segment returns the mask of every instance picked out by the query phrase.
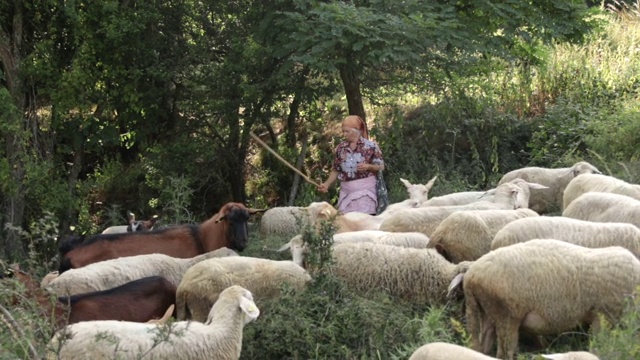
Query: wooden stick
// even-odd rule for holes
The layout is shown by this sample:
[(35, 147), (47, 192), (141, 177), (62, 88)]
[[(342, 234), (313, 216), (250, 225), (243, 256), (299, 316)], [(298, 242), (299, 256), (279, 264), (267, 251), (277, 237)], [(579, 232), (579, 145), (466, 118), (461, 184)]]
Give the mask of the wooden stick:
[(252, 132), (249, 132), (250, 136), (255, 140), (262, 146), (288, 167), (301, 176), (308, 182), (316, 186), (320, 186), (321, 185), (317, 183), (312, 180), (304, 174), (299, 170), (286, 161), (286, 160), (279, 155), (273, 150), (257, 136)]

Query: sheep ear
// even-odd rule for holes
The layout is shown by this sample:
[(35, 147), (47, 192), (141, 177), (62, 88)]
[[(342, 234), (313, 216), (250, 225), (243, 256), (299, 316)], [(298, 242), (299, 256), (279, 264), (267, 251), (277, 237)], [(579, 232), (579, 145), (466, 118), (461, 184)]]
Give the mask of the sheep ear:
[(452, 280), (448, 288), (448, 289), (447, 297), (449, 297), (455, 289), (462, 285), (464, 276), (464, 273), (458, 273)]
[(276, 251), (278, 252), (282, 252), (287, 250), (291, 248), (291, 241), (285, 244)]
[(253, 320), (257, 319), (260, 313), (260, 311), (253, 301), (250, 300), (243, 296), (240, 299), (239, 306), (248, 317), (249, 319)]
[(400, 179), (400, 180), (404, 185), (408, 190), (412, 185), (410, 182), (405, 179), (401, 178)]
[(549, 189), (549, 187), (536, 183), (528, 182), (526, 182), (530, 189)]
[(427, 188), (427, 192), (428, 191), (432, 188), (434, 184), (437, 179), (437, 176), (435, 176), (425, 184), (425, 187)]
[(260, 209), (250, 208), (252, 209), (248, 209), (249, 214), (251, 215), (259, 213), (265, 212), (270, 209), (268, 208)]

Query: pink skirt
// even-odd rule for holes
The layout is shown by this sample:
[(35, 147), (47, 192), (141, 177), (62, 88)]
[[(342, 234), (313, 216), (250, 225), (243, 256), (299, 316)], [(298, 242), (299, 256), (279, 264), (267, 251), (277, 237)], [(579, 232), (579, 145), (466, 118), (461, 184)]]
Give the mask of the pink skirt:
[(375, 215), (377, 206), (376, 176), (370, 176), (366, 178), (350, 181), (342, 181), (340, 185), (340, 192), (338, 204), (338, 210), (343, 213), (352, 212), (360, 212)]

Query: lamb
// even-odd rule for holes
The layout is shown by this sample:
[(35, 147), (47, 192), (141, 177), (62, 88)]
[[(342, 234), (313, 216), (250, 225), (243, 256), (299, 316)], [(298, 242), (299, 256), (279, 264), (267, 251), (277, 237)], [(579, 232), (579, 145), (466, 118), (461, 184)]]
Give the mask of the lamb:
[(332, 249), (333, 264), (330, 265), (332, 273), (344, 281), (349, 288), (361, 293), (366, 293), (374, 289), (386, 291), (391, 296), (423, 305), (430, 304), (446, 304), (447, 286), (467, 263), (456, 265), (450, 263), (433, 249), (421, 249), (409, 248), (365, 242), (359, 243), (345, 243), (334, 245)]
[(110, 289), (132, 281), (151, 276), (162, 276), (177, 287), (182, 279), (184, 273), (192, 266), (204, 260), (216, 257), (237, 256), (235, 252), (226, 248), (222, 248), (191, 258), (184, 259), (171, 257), (163, 254), (153, 254), (125, 257), (94, 263), (78, 269), (71, 269), (61, 274), (47, 286), (46, 290), (59, 296), (67, 296)]
[[(569, 330), (581, 324), (590, 324), (595, 332), (600, 326), (599, 314), (604, 315), (610, 323), (615, 323), (623, 311), (626, 296), (630, 295), (640, 283), (640, 261), (627, 250), (620, 247), (592, 249), (552, 239), (533, 240), (498, 249), (488, 253), (471, 264), (462, 276), (466, 308), (467, 330), (470, 335), (473, 349), (488, 354), (497, 337), (497, 357), (501, 359), (513, 359), (518, 347), (518, 331), (523, 330), (533, 334), (554, 334)], [(451, 283), (454, 288), (460, 276)]]
[(448, 343), (438, 342), (434, 342), (422, 346), (415, 351), (408, 360), (448, 360), (452, 359), (461, 360), (498, 360), (496, 359), (462, 346)]
[(442, 206), (424, 207), (404, 210), (389, 217), (381, 223), (379, 230), (394, 232), (420, 232), (431, 237), (437, 226), (448, 216), (457, 211), (497, 209), (515, 209), (528, 207), (528, 198), (529, 188), (545, 188), (544, 186), (532, 183), (527, 183), (521, 180), (521, 184), (507, 183), (503, 184), (488, 192), (493, 198), (489, 201), (481, 201), (466, 205), (456, 206)]
[(581, 177), (583, 176), (577, 177), (568, 184), (563, 195), (563, 209), (565, 209), (576, 199), (581, 195), (588, 192), (598, 192), (613, 193), (628, 196), (640, 201), (640, 185), (628, 183), (620, 179), (610, 176), (595, 174), (585, 174), (589, 176)]
[(554, 210), (562, 208), (562, 201), (563, 193), (569, 182), (583, 174), (601, 174), (597, 168), (585, 161), (575, 163), (572, 167), (561, 168), (526, 167), (508, 172), (500, 179), (499, 184), (511, 181), (516, 178), (520, 178), (525, 180), (547, 186), (549, 189), (542, 191), (534, 189), (531, 193), (529, 208), (541, 214), (548, 213)]
[(443, 220), (433, 232), (428, 247), (434, 248), (449, 261), (456, 263), (463, 261), (474, 261), (491, 250), (491, 244), (494, 237), (505, 225), (522, 218), (539, 217), (537, 213), (529, 209), (522, 208), (515, 210), (486, 210), (464, 211), (453, 213)]
[(151, 219), (144, 221), (135, 221), (135, 214), (129, 211), (127, 215), (128, 225), (121, 225), (113, 226), (109, 227), (102, 231), (102, 234), (107, 234), (120, 233), (142, 231), (148, 231), (153, 230), (154, 227), (159, 218), (158, 215), (154, 215)]
[(640, 259), (640, 229), (629, 223), (600, 223), (557, 216), (552, 217), (542, 216), (520, 219), (509, 223), (496, 234), (491, 243), (491, 250), (538, 238), (543, 239), (547, 238), (559, 240), (590, 248), (599, 248), (611, 246), (622, 246)]
[(114, 321), (94, 321), (77, 323), (57, 332), (49, 343), (47, 358), (61, 358), (70, 360), (99, 359), (141, 359), (162, 359), (191, 360), (195, 359), (218, 360), (238, 359), (241, 353), (243, 327), (248, 323), (258, 318), (260, 312), (254, 302), (251, 292), (239, 286), (232, 286), (221, 291), (219, 298), (209, 311), (206, 323), (180, 321), (167, 325)]
[(250, 290), (256, 297), (258, 301), (279, 296), (281, 285), (286, 284), (295, 289), (303, 289), (311, 280), (310, 275), (301, 267), (290, 261), (277, 261), (259, 258), (245, 257), (234, 257), (232, 258), (223, 258), (209, 259), (194, 265), (188, 269), (178, 287), (176, 294), (176, 307), (178, 319), (202, 321), (206, 319), (208, 310), (218, 297), (222, 290), (231, 285), (240, 285)]
[(640, 201), (627, 196), (612, 193), (590, 192), (582, 195), (578, 198), (570, 203), (568, 207), (563, 211), (563, 216), (571, 218), (596, 222), (619, 222), (630, 223), (640, 228)]

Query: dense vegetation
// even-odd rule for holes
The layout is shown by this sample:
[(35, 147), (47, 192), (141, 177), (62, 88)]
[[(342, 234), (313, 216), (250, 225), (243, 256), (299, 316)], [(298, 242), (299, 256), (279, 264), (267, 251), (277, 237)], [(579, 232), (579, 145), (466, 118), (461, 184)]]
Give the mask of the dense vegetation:
[[(564, 166), (585, 158), (604, 172), (638, 184), (640, 177), (640, 5), (615, 2), (622, 11), (587, 10), (581, 1), (508, 1), (498, 6), (490, 1), (425, 2), (365, 1), (346, 2), (286, 1), (135, 1), (65, 2), (35, 0), (0, 3), (0, 154), (0, 246), (3, 262), (19, 261), (37, 277), (56, 267), (56, 240), (73, 232), (94, 234), (108, 225), (124, 223), (126, 209), (142, 217), (160, 213), (164, 224), (203, 221), (229, 200), (242, 201), (254, 207), (307, 204), (315, 200), (335, 201), (335, 191), (323, 196), (250, 140), (249, 131), (253, 131), (313, 179), (325, 178), (340, 119), (349, 112), (364, 115), (385, 155), (391, 200), (398, 201), (406, 195), (398, 177), (421, 183), (438, 174), (432, 196), (465, 189), (484, 189), (494, 185), (504, 172), (527, 165)], [(459, 304), (435, 309), (400, 303), (380, 293), (364, 298), (352, 294), (329, 275), (302, 294), (291, 294), (263, 311), (262, 319), (247, 326), (242, 358), (381, 358), (406, 358), (419, 344), (436, 339), (464, 343), (466, 339)], [(549, 337), (551, 352), (590, 348), (604, 359), (632, 359), (638, 356), (639, 305), (636, 299), (622, 326), (588, 337), (581, 333)], [(24, 298), (23, 307), (15, 307), (0, 328), (0, 358), (29, 358), (42, 350), (51, 334), (46, 320), (33, 315), (33, 304)], [(273, 251), (286, 239), (259, 239), (254, 231), (247, 255), (282, 258)], [(8, 295), (24, 290), (1, 287), (0, 303), (7, 308)]]

